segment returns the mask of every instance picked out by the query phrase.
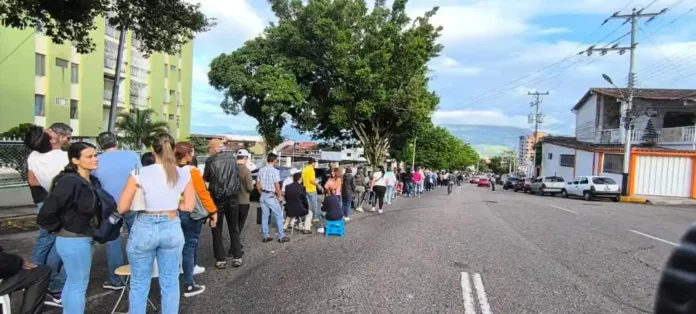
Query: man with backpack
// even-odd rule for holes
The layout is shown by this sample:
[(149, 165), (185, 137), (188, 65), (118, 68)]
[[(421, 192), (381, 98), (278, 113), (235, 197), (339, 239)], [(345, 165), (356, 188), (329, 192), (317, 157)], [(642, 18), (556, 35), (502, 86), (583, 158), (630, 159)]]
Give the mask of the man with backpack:
[(233, 251), (233, 238), (239, 240), (239, 232), (238, 219), (234, 218), (239, 216), (238, 195), (240, 188), (240, 173), (237, 161), (237, 157), (235, 153), (228, 150), (221, 139), (212, 139), (209, 143), (209, 152), (211, 156), (206, 160), (203, 178), (209, 184), (208, 188), (215, 204), (218, 210), (217, 215), (217, 224), (212, 230), (214, 256), (216, 260), (215, 268), (222, 269), (227, 267), (225, 251), (223, 245), (223, 238), (222, 233), (224, 226), (222, 221), (226, 219), (231, 242), (229, 251)]

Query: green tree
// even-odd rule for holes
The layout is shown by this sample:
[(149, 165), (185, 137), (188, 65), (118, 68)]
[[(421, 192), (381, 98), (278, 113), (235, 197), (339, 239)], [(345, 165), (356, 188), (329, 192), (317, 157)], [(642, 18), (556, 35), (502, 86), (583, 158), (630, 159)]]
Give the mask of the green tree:
[(652, 119), (649, 119), (644, 130), (641, 140), (642, 144), (649, 146), (653, 146), (656, 145), (659, 136), (652, 122)]
[(0, 133), (0, 138), (21, 139), (23, 139), (25, 135), (29, 130), (30, 128), (34, 126), (33, 124), (29, 123), (23, 123), (4, 132)]
[(132, 149), (140, 150), (151, 146), (155, 139), (156, 135), (162, 132), (168, 132), (168, 124), (164, 121), (156, 121), (151, 117), (156, 114), (153, 110), (148, 108), (143, 110), (137, 109), (130, 113), (124, 112), (119, 114), (119, 118), (116, 123), (116, 130), (122, 136), (121, 141)]
[(490, 159), (490, 163), (489, 163), (485, 166), (492, 172), (498, 175), (501, 175), (508, 172), (507, 164), (503, 163), (503, 158), (500, 156), (495, 156)]
[(442, 29), (430, 24), (430, 18), (436, 13), (437, 7), (412, 21), (406, 14), (406, 0), (395, 0), (391, 8), (386, 7), (385, 0), (377, 0), (371, 11), (363, 0), (310, 0), (305, 4), (299, 0), (269, 0), (279, 22), (266, 28), (264, 35), (246, 43), (243, 47), (229, 55), (221, 55), (212, 62), (209, 77), (211, 85), (226, 94), (222, 106), (226, 113), (234, 114), (243, 111), (258, 120), (261, 135), (276, 132), (291, 119), (297, 130), (308, 132), (316, 139), (326, 140), (355, 138), (359, 140), (370, 164), (378, 164), (383, 161), (392, 143), (401, 134), (411, 134), (422, 125), (428, 123), (439, 101), (438, 97), (428, 90), (427, 63), (442, 50), (442, 46), (436, 43)]
[(208, 152), (208, 141), (202, 138), (198, 137), (191, 137), (187, 140), (194, 146), (194, 150), (196, 153), (200, 153), (207, 154)]
[[(475, 164), (479, 157), (475, 150), (469, 145), (450, 133), (447, 129), (435, 126), (431, 126), (424, 129), (420, 136), (416, 139), (415, 154), (415, 164), (426, 167), (438, 170), (443, 169), (462, 169)], [(411, 165), (413, 157), (413, 141), (410, 142), (402, 152), (402, 154), (396, 156), (398, 160), (403, 160), (407, 165)]]
[(91, 31), (97, 28), (96, 17), (101, 16), (106, 17), (108, 24), (119, 30), (123, 28), (131, 30), (136, 39), (141, 42), (140, 49), (147, 54), (157, 51), (169, 53), (177, 52), (183, 44), (190, 42), (194, 37), (195, 33), (204, 32), (214, 25), (214, 20), (205, 16), (200, 10), (200, 4), (192, 4), (184, 0), (143, 0), (139, 1), (127, 0), (94, 0), (60, 1), (46, 0), (40, 1), (18, 0), (0, 0), (0, 22), (3, 26), (21, 29), (40, 25), (44, 33), (55, 43), (73, 42), (78, 52), (89, 53), (95, 49), (95, 44), (89, 35)]

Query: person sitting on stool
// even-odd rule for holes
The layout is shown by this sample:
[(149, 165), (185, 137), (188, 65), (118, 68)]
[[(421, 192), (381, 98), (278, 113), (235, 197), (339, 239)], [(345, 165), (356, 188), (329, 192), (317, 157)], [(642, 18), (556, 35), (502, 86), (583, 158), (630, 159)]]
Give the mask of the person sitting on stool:
[(321, 211), (326, 213), (325, 216), (326, 220), (331, 221), (337, 221), (343, 219), (343, 214), (341, 201), (341, 197), (335, 194), (331, 194), (326, 196), (323, 202), (322, 206)]

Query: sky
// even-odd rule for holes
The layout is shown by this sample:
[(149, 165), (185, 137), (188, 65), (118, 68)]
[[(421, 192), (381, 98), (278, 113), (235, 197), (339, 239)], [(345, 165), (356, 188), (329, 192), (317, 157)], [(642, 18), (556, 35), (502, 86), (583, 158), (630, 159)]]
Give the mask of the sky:
[[(550, 92), (543, 99), (541, 110), (545, 116), (540, 129), (560, 136), (574, 134), (575, 116), (569, 109), (592, 87), (611, 87), (601, 76), (606, 73), (619, 86), (626, 86), (630, 54), (609, 53), (605, 55), (579, 56), (579, 52), (594, 44), (600, 47), (608, 45), (630, 46), (630, 24), (622, 25), (624, 20), (611, 20), (602, 26), (603, 21), (617, 11), (627, 15), (634, 7), (648, 13), (668, 9), (665, 13), (646, 24), (647, 17), (638, 23), (636, 58), (636, 83), (639, 88), (692, 88), (696, 85), (696, 0), (412, 0), (406, 5), (410, 16), (418, 16), (435, 6), (441, 7), (432, 22), (445, 28), (439, 41), (445, 46), (441, 55), (430, 62), (432, 81), (429, 87), (441, 97), (439, 107), (432, 117), (434, 123), (444, 125), (478, 125), (511, 126), (531, 130), (527, 117), (531, 112), (529, 91)], [(256, 134), (254, 119), (242, 114), (235, 116), (225, 115), (220, 107), (222, 96), (208, 85), (207, 74), (211, 60), (222, 53), (229, 53), (240, 47), (245, 41), (258, 36), (275, 18), (266, 0), (188, 0), (200, 3), (204, 12), (217, 19), (217, 26), (210, 31), (197, 36), (194, 43), (194, 61), (191, 133), (206, 134), (224, 133), (250, 135)], [(282, 134), (301, 140), (310, 138), (287, 128)]]

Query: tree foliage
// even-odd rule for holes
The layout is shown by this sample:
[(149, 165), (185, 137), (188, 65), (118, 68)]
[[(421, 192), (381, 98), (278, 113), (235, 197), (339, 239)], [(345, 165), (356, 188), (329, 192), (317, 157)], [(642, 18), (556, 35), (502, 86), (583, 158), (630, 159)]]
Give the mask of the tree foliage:
[(0, 138), (21, 139), (23, 139), (26, 134), (30, 129), (30, 128), (34, 127), (34, 124), (30, 123), (22, 123), (8, 130), (1, 133), (0, 134)]
[(142, 42), (140, 49), (147, 54), (157, 51), (173, 54), (178, 51), (182, 45), (191, 41), (196, 33), (204, 32), (214, 25), (214, 20), (205, 16), (200, 10), (200, 5), (183, 0), (74, 0), (70, 1), (58, 0), (0, 0), (0, 23), (4, 26), (22, 29), (29, 27), (40, 26), (45, 34), (58, 45), (71, 40), (79, 53), (89, 53), (96, 47), (90, 36), (90, 31), (96, 29), (95, 21), (97, 16), (105, 16), (109, 25), (117, 29), (126, 28), (132, 31), (136, 38)]
[[(415, 159), (416, 166), (421, 166), (438, 170), (446, 169), (453, 170), (459, 170), (476, 164), (479, 158), (478, 153), (469, 145), (450, 133), (446, 128), (434, 126), (430, 126), (425, 128), (421, 134), (416, 138)], [(411, 140), (404, 150), (401, 151), (401, 155), (395, 155), (398, 159), (403, 160), (409, 167), (413, 159), (413, 140)]]
[(367, 159), (373, 164), (381, 164), (395, 138), (403, 146), (407, 136), (428, 122), (439, 101), (438, 97), (428, 90), (427, 63), (442, 50), (442, 46), (436, 43), (442, 29), (430, 24), (430, 19), (437, 11), (437, 7), (412, 21), (406, 14), (406, 0), (395, 0), (391, 8), (387, 7), (384, 0), (377, 0), (371, 11), (362, 0), (310, 0), (305, 4), (299, 0), (268, 0), (279, 21), (267, 28), (263, 36), (255, 38), (233, 53), (219, 56), (212, 62), (209, 77), (211, 85), (226, 94), (222, 106), (226, 113), (233, 114), (243, 111), (259, 121), (259, 131), (264, 137), (278, 131), (290, 121), (297, 130), (311, 133), (315, 139), (325, 140), (355, 138), (361, 142)]
[(642, 144), (646, 145), (647, 146), (653, 146), (657, 143), (659, 135), (658, 134), (651, 119), (649, 119), (644, 130), (641, 140)]
[(119, 117), (116, 123), (116, 129), (119, 134), (122, 134), (121, 141), (132, 149), (138, 150), (151, 147), (157, 135), (162, 132), (168, 132), (168, 124), (164, 121), (155, 121), (152, 117), (156, 113), (150, 108), (141, 110), (136, 109), (130, 113), (124, 112), (119, 114)]

